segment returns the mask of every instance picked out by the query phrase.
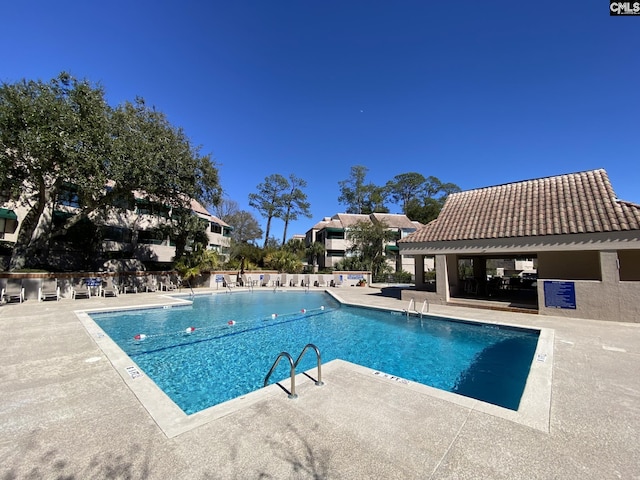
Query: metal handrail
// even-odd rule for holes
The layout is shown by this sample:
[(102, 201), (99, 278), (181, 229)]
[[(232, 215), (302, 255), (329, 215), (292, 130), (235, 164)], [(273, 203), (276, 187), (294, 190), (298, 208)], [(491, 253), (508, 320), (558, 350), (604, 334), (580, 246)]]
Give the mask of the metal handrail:
[(411, 298), (408, 306), (406, 312), (406, 316), (409, 317), (411, 310), (412, 305), (415, 305), (415, 299), (413, 298)]
[(282, 357), (286, 357), (290, 364), (290, 370), (291, 386), (289, 396), (290, 399), (294, 399), (297, 398), (297, 394), (295, 392), (295, 364), (291, 355), (287, 352), (281, 352), (276, 359), (274, 363), (265, 378), (263, 387), (265, 387), (268, 385), (268, 381), (270, 377), (282, 358)]
[[(421, 319), (424, 314), (429, 312), (430, 308), (430, 304), (428, 300), (428, 299), (425, 298), (420, 311), (417, 310), (415, 300), (416, 299), (412, 298), (411, 297), (409, 305), (406, 311), (406, 316), (409, 317), (410, 313), (414, 313), (419, 314)], [(426, 313), (425, 311), (425, 305), (427, 308)], [(413, 310), (412, 308), (413, 305)]]
[(297, 367), (303, 356), (310, 347), (315, 351), (317, 359), (317, 365), (318, 377), (315, 385), (319, 386), (323, 385), (321, 377), (321, 355), (318, 347), (310, 343), (305, 346), (295, 362), (293, 367)]

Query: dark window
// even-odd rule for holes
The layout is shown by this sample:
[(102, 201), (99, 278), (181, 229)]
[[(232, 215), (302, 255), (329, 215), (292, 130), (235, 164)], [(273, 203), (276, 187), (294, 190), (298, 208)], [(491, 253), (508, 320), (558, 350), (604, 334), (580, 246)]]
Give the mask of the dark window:
[(159, 217), (168, 218), (169, 216), (170, 207), (156, 202), (152, 202), (146, 199), (136, 199), (136, 209), (138, 214), (143, 215), (143, 214), (161, 216)]
[(340, 229), (331, 229), (326, 231), (326, 239), (344, 239), (345, 237), (345, 231)]
[(132, 237), (132, 232), (130, 229), (126, 228), (111, 226), (106, 226), (102, 228), (102, 235), (104, 240), (107, 240), (124, 243), (131, 243)]
[(160, 245), (164, 241), (164, 237), (161, 231), (155, 230), (146, 230), (142, 231), (138, 231), (138, 243), (145, 244), (149, 244)]
[(80, 200), (78, 192), (78, 187), (70, 184), (64, 184), (60, 189), (58, 193), (57, 203), (60, 205), (78, 208), (80, 207)]

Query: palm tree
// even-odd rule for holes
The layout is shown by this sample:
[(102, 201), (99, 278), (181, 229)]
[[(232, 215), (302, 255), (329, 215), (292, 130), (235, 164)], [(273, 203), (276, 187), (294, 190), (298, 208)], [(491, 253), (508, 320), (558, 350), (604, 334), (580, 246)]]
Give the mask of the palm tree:
[(199, 276), (204, 272), (214, 270), (218, 267), (220, 262), (217, 252), (209, 250), (207, 250), (197, 243), (194, 250), (188, 254), (183, 256), (176, 262), (175, 267), (183, 281), (187, 282), (188, 285), (191, 286), (191, 280)]
[(325, 249), (324, 245), (320, 242), (315, 242), (308, 247), (307, 246), (306, 252), (308, 257), (311, 261), (313, 268), (313, 272), (317, 274), (318, 268), (318, 257), (325, 255)]

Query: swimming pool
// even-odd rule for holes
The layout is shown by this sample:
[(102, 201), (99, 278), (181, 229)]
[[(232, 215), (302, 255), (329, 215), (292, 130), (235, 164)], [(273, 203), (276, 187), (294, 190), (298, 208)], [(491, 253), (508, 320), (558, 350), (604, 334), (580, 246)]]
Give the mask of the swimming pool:
[[(338, 358), (406, 379), (508, 408), (517, 411), (537, 344), (538, 331), (432, 318), (406, 317), (400, 313), (342, 306), (326, 293), (270, 292), (194, 296), (192, 305), (186, 306), (91, 314), (92, 318), (185, 413), (190, 414), (261, 388), (266, 374), (278, 354), (286, 350), (296, 357), (306, 344), (313, 343), (321, 350), (323, 363)], [(277, 381), (288, 376), (288, 366), (282, 361), (271, 380)], [(298, 372), (316, 367), (314, 355), (305, 355)]]

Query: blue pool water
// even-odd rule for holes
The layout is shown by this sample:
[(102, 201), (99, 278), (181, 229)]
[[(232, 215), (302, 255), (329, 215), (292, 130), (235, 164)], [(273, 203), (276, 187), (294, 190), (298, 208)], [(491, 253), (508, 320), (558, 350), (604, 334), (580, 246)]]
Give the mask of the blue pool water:
[[(261, 388), (266, 374), (280, 352), (286, 351), (296, 358), (306, 344), (313, 343), (320, 349), (323, 363), (338, 358), (406, 379), (517, 410), (538, 340), (538, 332), (528, 330), (430, 318), (407, 317), (398, 313), (343, 306), (324, 292), (267, 292), (224, 294), (194, 297), (192, 306), (184, 306), (92, 314), (92, 318), (185, 413), (190, 414)], [(288, 362), (281, 362), (272, 377), (271, 383), (289, 377)], [(298, 368), (298, 372), (316, 368), (316, 358), (309, 351)]]

